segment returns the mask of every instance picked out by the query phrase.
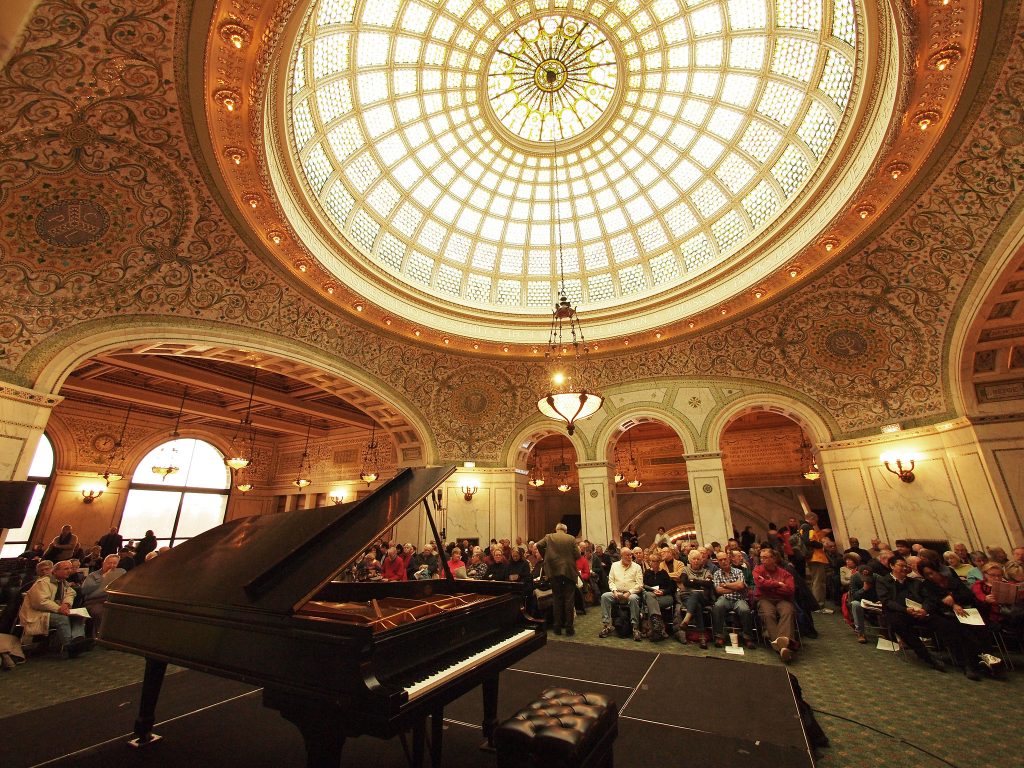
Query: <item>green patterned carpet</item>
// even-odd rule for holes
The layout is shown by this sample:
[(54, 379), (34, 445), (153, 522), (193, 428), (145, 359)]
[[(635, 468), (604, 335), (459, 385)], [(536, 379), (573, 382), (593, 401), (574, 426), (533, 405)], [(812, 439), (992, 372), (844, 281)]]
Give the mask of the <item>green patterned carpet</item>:
[[(916, 768), (1007, 768), (1024, 764), (1024, 731), (1019, 722), (1020, 702), (1024, 700), (1024, 657), (1014, 656), (1019, 670), (1009, 673), (1007, 681), (970, 682), (956, 669), (942, 675), (923, 666), (914, 659), (860, 645), (838, 615), (817, 614), (815, 618), (820, 637), (807, 643), (790, 669), (800, 680), (806, 701), (819, 712), (818, 719), (832, 743), (817, 764), (824, 768), (912, 765)], [(67, 700), (141, 681), (143, 661), (138, 657), (100, 648), (78, 659), (68, 662), (49, 655), (34, 657), (13, 671), (0, 674), (0, 717), (45, 707), (58, 699)], [(656, 644), (612, 637), (599, 639), (600, 612), (593, 608), (577, 620), (575, 638), (548, 636), (551, 642), (574, 642), (583, 654), (588, 644), (622, 649), (624, 653), (640, 650), (689, 655), (725, 655), (724, 650), (701, 651), (697, 645), (682, 646), (672, 639)], [(742, 656), (728, 656), (740, 663), (781, 664), (776, 654), (761, 647)], [(756, 706), (756, 691), (751, 691), (751, 706)]]

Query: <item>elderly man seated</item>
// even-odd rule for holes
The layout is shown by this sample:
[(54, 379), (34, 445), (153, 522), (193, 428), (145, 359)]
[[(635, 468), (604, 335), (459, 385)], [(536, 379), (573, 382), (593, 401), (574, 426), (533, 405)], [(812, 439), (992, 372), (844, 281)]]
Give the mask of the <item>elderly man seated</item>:
[[(19, 614), (19, 619), (26, 638), (37, 635), (47, 635), (50, 629), (56, 629), (62, 652), (68, 658), (73, 658), (91, 647), (92, 641), (85, 639), (85, 619), (71, 614), (71, 609), (76, 593), (67, 580), (72, 570), (72, 563), (65, 559), (54, 564), (49, 574), (38, 579), (25, 595)], [(39, 566), (50, 564), (46, 561), (42, 561)]]
[(730, 553), (724, 551), (717, 554), (718, 569), (712, 576), (717, 599), (712, 608), (712, 621), (716, 647), (725, 647), (725, 620), (730, 610), (735, 611), (740, 622), (746, 647), (750, 649), (756, 648), (753, 638), (753, 617), (745, 596), (747, 587), (743, 571), (733, 565)]
[(611, 634), (611, 610), (613, 602), (628, 603), (634, 640), (639, 642), (643, 639), (639, 628), (641, 604), (641, 596), (644, 584), (642, 567), (633, 561), (633, 552), (624, 547), (620, 551), (620, 559), (612, 565), (609, 575), (609, 591), (601, 595), (602, 628), (598, 636), (604, 638)]
[(790, 661), (793, 656), (793, 650), (790, 645), (795, 632), (795, 607), (793, 601), (795, 590), (794, 576), (779, 566), (777, 553), (768, 547), (760, 552), (760, 564), (754, 570), (755, 593), (758, 611), (773, 649), (777, 651), (784, 662)]
[(104, 605), (107, 597), (106, 590), (111, 583), (127, 571), (118, 567), (120, 556), (115, 553), (104, 557), (100, 569), (89, 574), (85, 579), (81, 587), (81, 593), (84, 599), (84, 605), (92, 618), (92, 631), (94, 636), (99, 635)]

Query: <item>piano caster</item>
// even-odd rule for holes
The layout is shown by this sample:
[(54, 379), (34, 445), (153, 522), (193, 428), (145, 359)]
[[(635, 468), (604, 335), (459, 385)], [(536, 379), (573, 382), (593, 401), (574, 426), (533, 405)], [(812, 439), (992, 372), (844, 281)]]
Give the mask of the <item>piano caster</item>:
[(127, 742), (130, 747), (139, 749), (148, 747), (162, 739), (162, 737), (153, 733), (149, 733), (144, 736), (140, 736), (132, 739)]

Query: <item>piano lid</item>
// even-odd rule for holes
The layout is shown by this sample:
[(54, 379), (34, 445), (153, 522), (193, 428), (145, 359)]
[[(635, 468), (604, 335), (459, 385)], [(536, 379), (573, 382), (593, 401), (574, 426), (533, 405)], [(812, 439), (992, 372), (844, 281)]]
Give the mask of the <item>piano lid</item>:
[(288, 614), (319, 590), (403, 518), (420, 507), (422, 500), (456, 471), (454, 466), (405, 469), (370, 495), (349, 504), (230, 521), (185, 542), (117, 579), (106, 591), (113, 602), (161, 601), (203, 608), (239, 608)]

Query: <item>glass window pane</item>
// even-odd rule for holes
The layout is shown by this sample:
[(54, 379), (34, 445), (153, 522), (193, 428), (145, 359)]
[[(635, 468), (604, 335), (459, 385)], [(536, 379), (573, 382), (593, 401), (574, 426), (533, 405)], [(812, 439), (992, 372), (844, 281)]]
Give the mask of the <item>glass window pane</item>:
[(128, 495), (119, 532), (124, 538), (137, 540), (143, 537), (147, 530), (153, 530), (157, 537), (169, 537), (172, 532), (181, 494), (177, 491), (170, 491), (131, 489)]
[(54, 454), (51, 442), (45, 434), (40, 439), (28, 472), (28, 478), (47, 478), (52, 477), (54, 465)]
[(175, 540), (179, 542), (182, 537), (192, 537), (221, 524), (224, 518), (227, 500), (227, 496), (219, 494), (206, 494), (186, 493), (183, 500), (180, 517), (176, 533)]
[(201, 488), (227, 489), (230, 485), (230, 473), (224, 462), (222, 453), (212, 445), (202, 441), (194, 440), (190, 463), (188, 467), (185, 484), (190, 487)]
[(33, 528), (46, 487), (45, 485), (39, 484), (34, 491), (28, 507), (22, 527), (10, 530), (7, 537), (4, 552), (7, 553), (7, 544), (19, 550), (12, 555), (3, 554), (3, 557), (16, 556), (27, 549), (27, 544)]

